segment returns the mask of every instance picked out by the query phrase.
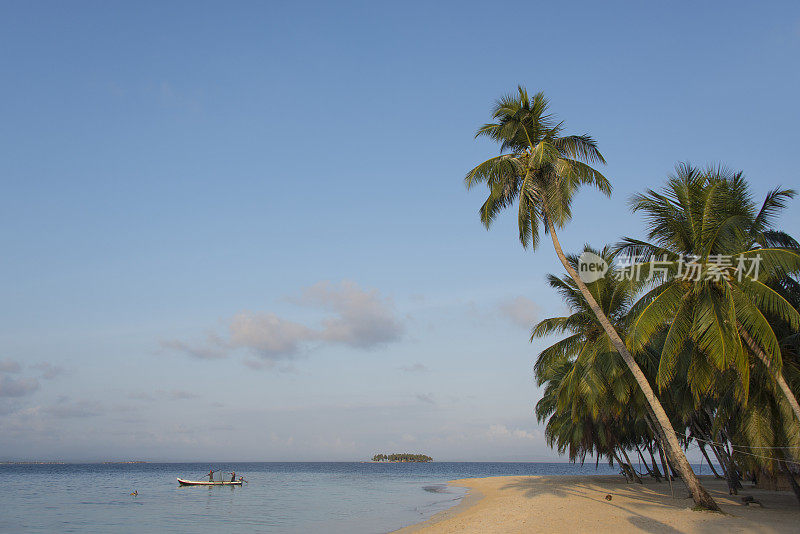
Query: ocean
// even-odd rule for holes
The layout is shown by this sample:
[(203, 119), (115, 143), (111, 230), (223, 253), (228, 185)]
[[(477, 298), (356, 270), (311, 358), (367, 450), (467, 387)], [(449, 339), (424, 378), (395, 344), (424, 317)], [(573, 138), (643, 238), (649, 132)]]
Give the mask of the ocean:
[[(19, 533), (160, 533), (239, 532), (276, 533), (384, 533), (425, 520), (440, 511), (456, 505), (466, 490), (446, 486), (446, 481), (460, 478), (511, 475), (578, 475), (617, 474), (619, 470), (602, 462), (596, 470), (594, 464), (581, 466), (567, 463), (472, 463), (450, 462), (383, 464), (350, 462), (254, 463), (228, 463), (45, 464), (0, 464), (0, 532)], [(243, 486), (179, 487), (176, 477), (199, 480), (212, 468), (216, 470), (235, 471), (249, 482)]]

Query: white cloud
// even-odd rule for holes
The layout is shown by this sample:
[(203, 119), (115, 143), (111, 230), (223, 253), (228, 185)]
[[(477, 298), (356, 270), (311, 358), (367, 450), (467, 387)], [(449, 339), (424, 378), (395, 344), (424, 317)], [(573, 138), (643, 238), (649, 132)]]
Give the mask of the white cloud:
[(324, 450), (329, 450), (335, 453), (338, 452), (347, 452), (352, 453), (356, 448), (356, 441), (344, 439), (340, 436), (336, 436), (328, 439), (324, 438), (318, 440), (318, 447)]
[(502, 302), (498, 305), (498, 309), (503, 317), (516, 325), (526, 329), (531, 329), (538, 318), (539, 314), (538, 306), (531, 300), (523, 296), (519, 296)]
[(140, 391), (136, 392), (131, 392), (126, 396), (132, 400), (137, 400), (141, 401), (154, 402), (158, 400), (186, 400), (200, 398), (199, 394), (193, 392), (182, 390), (173, 390), (169, 391), (163, 390), (159, 390), (152, 394)]
[(173, 390), (166, 393), (171, 399), (176, 400), (189, 400), (199, 398), (200, 396), (199, 394), (187, 391), (179, 390)]
[(162, 340), (159, 345), (163, 348), (178, 351), (197, 359), (206, 360), (219, 359), (227, 357), (227, 352), (224, 341), (213, 333), (206, 334), (206, 342), (202, 344), (192, 344), (177, 340)]
[(285, 438), (279, 436), (274, 432), (270, 432), (270, 441), (274, 444), (281, 445), (287, 447), (292, 447), (294, 444), (294, 437), (292, 436)]
[(232, 319), (229, 326), (230, 338), (229, 345), (235, 348), (247, 348), (263, 358), (273, 360), (291, 357), (298, 353), (303, 343), (316, 338), (315, 333), (310, 329), (300, 324), (285, 320), (271, 313), (259, 314), (248, 312), (241, 312)]
[(403, 365), (397, 368), (405, 372), (417, 374), (426, 373), (430, 371), (428, 367), (421, 363), (418, 362), (410, 365)]
[(24, 378), (13, 378), (6, 376), (0, 377), (0, 397), (21, 397), (32, 393), (39, 388), (39, 383), (36, 379)]
[(417, 441), (417, 438), (413, 435), (408, 433), (404, 433), (401, 437), (401, 441), (405, 443), (412, 443)]
[(8, 359), (0, 360), (0, 372), (7, 373), (17, 373), (21, 371), (21, 366), (19, 362)]
[(301, 298), (297, 299), (299, 303), (324, 309), (333, 312), (334, 316), (323, 321), (323, 327), (318, 334), (320, 339), (331, 342), (342, 343), (353, 347), (366, 349), (399, 340), (403, 333), (403, 329), (392, 308), (390, 301), (380, 296), (376, 290), (365, 291), (351, 281), (343, 281), (337, 285), (333, 285), (328, 282), (321, 282), (305, 290)]
[[(251, 368), (273, 368), (277, 362), (292, 360), (313, 347), (328, 345), (343, 345), (366, 350), (397, 341), (401, 338), (404, 330), (400, 320), (396, 316), (390, 301), (382, 296), (375, 290), (365, 290), (353, 282), (345, 281), (338, 284), (322, 282), (305, 289), (300, 296), (288, 300), (298, 305), (322, 310), (330, 314), (316, 327), (285, 319), (269, 312), (242, 311), (229, 320), (227, 336), (209, 335), (204, 343), (195, 344), (177, 340), (161, 341), (162, 348), (175, 350), (198, 359), (214, 359), (227, 357), (231, 352), (239, 349), (247, 351), (258, 358), (244, 361)], [(292, 367), (285, 365), (277, 368), (284, 370)]]
[(41, 412), (60, 418), (78, 418), (91, 417), (101, 415), (102, 409), (99, 403), (87, 400), (71, 401), (65, 398), (61, 398), (58, 404), (43, 408)]
[(488, 438), (493, 439), (497, 438), (504, 439), (515, 439), (534, 440), (540, 437), (533, 433), (520, 429), (509, 429), (506, 425), (496, 424), (490, 426), (486, 434)]
[(426, 394), (417, 394), (416, 396), (417, 400), (424, 403), (431, 404), (436, 404), (436, 401), (433, 395), (433, 394), (428, 393)]
[(60, 366), (52, 364), (48, 362), (40, 362), (42, 363), (35, 364), (30, 367), (37, 370), (41, 373), (40, 377), (47, 380), (50, 380), (55, 378), (66, 373), (66, 369)]
[(147, 393), (143, 392), (132, 392), (127, 395), (129, 399), (135, 400), (148, 401), (156, 401), (155, 397)]

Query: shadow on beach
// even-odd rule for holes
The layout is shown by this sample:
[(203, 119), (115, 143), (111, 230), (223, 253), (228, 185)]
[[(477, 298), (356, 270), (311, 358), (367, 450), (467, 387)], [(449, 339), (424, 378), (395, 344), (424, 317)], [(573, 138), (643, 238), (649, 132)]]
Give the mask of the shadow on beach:
[[(618, 477), (597, 476), (590, 479), (585, 477), (533, 477), (521, 478), (499, 487), (501, 491), (516, 490), (526, 498), (533, 499), (542, 496), (550, 496), (568, 499), (593, 502), (589, 509), (576, 509), (576, 513), (590, 513), (594, 506), (613, 507), (635, 530), (661, 534), (684, 534), (688, 532), (719, 532), (721, 527), (732, 527), (737, 530), (755, 528), (762, 532), (777, 532), (782, 531), (771, 527), (766, 519), (788, 519), (795, 522), (800, 519), (800, 510), (793, 495), (789, 492), (778, 492), (746, 487), (736, 496), (730, 496), (724, 481), (703, 477), (703, 483), (723, 510), (724, 514), (705, 511), (691, 511), (700, 522), (695, 521), (683, 531), (668, 519), (691, 510), (694, 504), (688, 491), (679, 479), (673, 483), (674, 499), (667, 481), (659, 483), (647, 479), (644, 484), (628, 483)], [(740, 498), (748, 494), (763, 503), (763, 507), (744, 506)], [(611, 500), (606, 500), (606, 495), (611, 495)]]

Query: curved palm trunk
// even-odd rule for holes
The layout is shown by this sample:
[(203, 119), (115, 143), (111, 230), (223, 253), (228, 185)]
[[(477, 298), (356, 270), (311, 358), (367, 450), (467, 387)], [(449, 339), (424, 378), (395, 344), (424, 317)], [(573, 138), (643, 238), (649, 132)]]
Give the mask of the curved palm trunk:
[(800, 420), (800, 407), (796, 398), (784, 378), (782, 373), (773, 371), (770, 361), (765, 353), (757, 343), (752, 338), (744, 328), (739, 325), (740, 335), (750, 349), (761, 361), (773, 376), (782, 392), (786, 398), (799, 422)]
[(653, 469), (653, 471), (656, 476), (657, 481), (660, 482), (661, 473), (658, 468), (656, 460), (654, 454), (652, 445), (649, 443), (647, 443), (646, 447), (649, 454), (651, 458), (651, 462)]
[(638, 472), (637, 472), (624, 448), (620, 448), (621, 451), (625, 459), (634, 480), (635, 481), (641, 484), (643, 483), (641, 478)]
[(726, 435), (724, 439), (723, 445), (729, 465), (728, 471), (729, 479), (729, 492), (733, 495), (738, 495), (738, 490), (743, 488), (741, 481), (741, 472), (733, 460), (731, 442), (730, 438)]
[(664, 447), (660, 444), (663, 443), (663, 439), (658, 439), (657, 444), (659, 453), (662, 464), (662, 469), (663, 469), (667, 480), (669, 484), (671, 495), (674, 500), (674, 486), (673, 488), (674, 473), (669, 465), (664, 452)]
[(701, 483), (692, 469), (677, 439), (676, 434), (667, 415), (642, 371), (628, 350), (625, 344), (578, 274), (569, 263), (562, 249), (553, 225), (549, 217), (545, 217), (547, 228), (560, 261), (574, 281), (616, 349), (633, 375), (652, 410), (657, 423), (661, 427), (665, 442), (665, 448), (676, 470), (690, 491), (696, 505), (711, 510), (720, 511), (719, 507)]
[(646, 461), (641, 450), (637, 444), (635, 447), (641, 462), (646, 470), (647, 474), (658, 481), (660, 481), (660, 477), (657, 477)]
[(716, 470), (713, 463), (708, 455), (704, 445), (702, 442), (698, 445), (709, 466), (711, 471), (712, 471), (717, 479), (721, 479), (723, 478)]
[[(650, 406), (648, 404), (648, 414), (645, 419), (653, 437), (656, 448), (658, 452), (665, 478), (670, 482), (670, 486), (673, 478), (672, 473), (667, 464), (662, 445), (664, 441), (663, 434), (659, 426), (657, 429), (654, 422), (655, 420), (655, 416)], [(653, 454), (651, 449), (651, 451), (651, 457)], [(654, 457), (653, 460), (655, 462)]]
[(736, 484), (734, 477), (735, 475), (736, 467), (733, 461), (729, 456), (724, 447), (714, 444), (709, 444), (716, 457), (719, 465), (723, 471), (724, 477), (729, 488), (735, 488)]
[[(720, 456), (714, 447), (713, 440), (710, 432), (706, 432), (697, 418), (690, 422), (690, 426), (692, 433), (697, 440), (700, 449), (716, 478), (722, 479), (723, 477), (718, 474), (706, 450), (706, 442), (710, 445), (719, 462)], [(723, 462), (720, 461), (720, 465), (724, 471), (725, 468)]]
[(633, 468), (617, 454), (616, 449), (611, 448), (611, 452), (612, 456), (616, 461), (626, 479), (626, 482), (635, 482), (635, 476)]

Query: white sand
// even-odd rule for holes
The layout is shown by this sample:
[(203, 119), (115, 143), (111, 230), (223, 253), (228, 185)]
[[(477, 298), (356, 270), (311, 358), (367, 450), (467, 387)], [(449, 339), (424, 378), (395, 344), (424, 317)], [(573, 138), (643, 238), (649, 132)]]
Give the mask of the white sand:
[[(621, 477), (598, 476), (594, 477), (498, 477), (455, 480), (451, 484), (469, 488), (469, 494), (458, 506), (436, 515), (429, 521), (400, 530), (400, 534), (487, 533), (527, 533), (536, 532), (580, 534), (587, 532), (636, 532), (677, 534), (726, 532), (800, 533), (800, 509), (793, 493), (751, 489), (747, 483), (737, 496), (729, 496), (724, 481), (703, 477), (703, 482), (725, 513), (692, 511), (693, 503), (681, 481), (674, 482), (675, 496), (673, 500), (668, 483), (648, 481), (643, 485), (626, 483)], [(764, 507), (743, 505), (740, 498), (748, 494), (762, 502)], [(612, 501), (604, 499), (610, 493)]]

